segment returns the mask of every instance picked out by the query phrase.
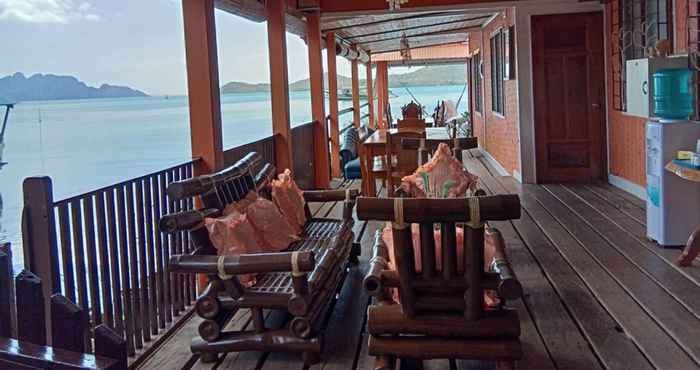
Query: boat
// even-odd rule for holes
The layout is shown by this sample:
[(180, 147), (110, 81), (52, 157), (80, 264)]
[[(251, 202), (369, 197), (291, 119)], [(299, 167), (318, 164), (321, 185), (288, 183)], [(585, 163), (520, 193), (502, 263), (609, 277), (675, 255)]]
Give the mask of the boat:
[(3, 162), (3, 153), (5, 145), (4, 139), (10, 111), (14, 107), (15, 103), (14, 103), (9, 100), (0, 97), (0, 108), (4, 107), (5, 111), (2, 126), (0, 129), (0, 170), (7, 162)]

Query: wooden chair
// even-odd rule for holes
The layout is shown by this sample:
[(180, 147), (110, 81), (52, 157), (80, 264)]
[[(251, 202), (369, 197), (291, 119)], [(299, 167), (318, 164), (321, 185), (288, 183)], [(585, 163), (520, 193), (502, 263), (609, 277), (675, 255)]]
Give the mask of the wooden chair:
[(398, 131), (425, 131), (426, 127), (425, 119), (419, 118), (405, 118), (397, 120), (397, 127)]
[[(193, 273), (206, 275), (209, 281), (197, 300), (194, 311), (203, 319), (198, 328), (200, 337), (192, 339), (191, 350), (206, 362), (216, 361), (219, 353), (247, 351), (282, 351), (302, 353), (304, 361), (308, 366), (319, 361), (322, 345), (321, 335), (325, 316), (343, 283), (350, 263), (356, 261), (360, 246), (354, 243), (352, 214), (357, 191), (303, 191), (306, 202), (344, 202), (343, 220), (313, 218), (306, 206), (307, 221), (299, 241), (292, 243), (286, 251), (277, 253), (245, 254), (235, 257), (219, 258), (203, 223), (205, 217), (218, 217), (227, 206), (244, 198), (249, 191), (256, 191), (263, 196), (270, 197), (269, 184), (276, 171), (271, 164), (260, 166), (261, 156), (253, 151), (234, 165), (217, 173), (172, 183), (167, 190), (171, 200), (179, 200), (199, 196), (203, 209), (162, 216), (159, 225), (163, 232), (179, 235), (188, 231), (196, 251), (192, 254), (173, 255), (169, 262), (169, 273)], [(228, 322), (239, 309), (249, 309), (252, 317), (252, 330), (224, 330)], [(292, 318), (284, 327), (267, 327), (264, 318), (264, 310), (285, 310)], [(256, 282), (251, 288), (244, 287), (234, 276), (243, 274), (257, 274)]]
[(454, 155), (458, 160), (462, 161), (462, 151), (479, 147), (478, 146), (478, 140), (474, 137), (465, 138), (445, 139), (429, 139), (403, 138), (401, 144), (402, 149), (407, 150), (418, 150), (418, 164), (421, 165), (427, 162), (430, 155), (432, 155), (440, 144), (444, 143), (450, 146)]
[[(364, 281), (364, 287), (377, 301), (368, 308), (367, 330), (369, 335), (368, 352), (376, 358), (376, 369), (393, 369), (396, 358), (421, 360), (430, 359), (449, 359), (454, 369), (454, 359), (464, 359), (496, 361), (499, 369), (514, 369), (516, 360), (522, 358), (518, 312), (501, 306), (485, 309), (484, 290), (496, 291), (501, 301), (521, 298), (522, 289), (506, 258), (503, 239), (496, 229), (485, 230), (484, 221), (519, 219), (521, 210), (518, 195), (499, 195), (451, 199), (358, 198), (357, 214), (360, 220), (391, 221), (396, 271), (388, 269), (388, 251), (379, 233), (376, 238), (369, 272)], [(457, 262), (456, 223), (464, 223), (463, 271), (459, 271)], [(411, 223), (419, 224), (421, 271), (417, 273)], [(484, 271), (484, 242), (486, 238), (495, 248), (495, 255), (489, 272)], [(441, 231), (441, 268), (436, 263), (434, 230), (437, 225)], [(390, 291), (397, 287), (401, 303), (395, 304)]]
[(420, 139), (425, 137), (425, 132), (406, 131), (404, 132), (393, 132), (388, 131), (386, 135), (386, 153), (384, 157), (380, 157), (379, 161), (375, 161), (373, 171), (379, 175), (378, 177), (386, 180), (387, 186), (387, 194), (393, 194), (395, 187), (399, 185), (402, 177), (412, 174), (416, 169), (418, 165), (418, 150), (404, 150), (401, 146), (402, 139), (409, 138)]
[(422, 107), (416, 103), (412, 101), (411, 102), (401, 108), (403, 118), (406, 119), (422, 119)]

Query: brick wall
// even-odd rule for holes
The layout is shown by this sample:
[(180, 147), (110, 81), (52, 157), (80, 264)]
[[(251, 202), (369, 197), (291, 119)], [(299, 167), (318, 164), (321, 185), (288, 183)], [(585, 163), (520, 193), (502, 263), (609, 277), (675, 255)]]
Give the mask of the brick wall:
[(482, 56), (484, 77), (482, 81), (483, 91), (483, 108), (481, 114), (474, 113), (474, 131), (479, 140), (479, 145), (493, 157), (510, 173), (520, 169), (519, 156), (518, 107), (517, 88), (517, 82), (514, 78), (505, 82), (504, 94), (505, 115), (503, 116), (492, 112), (491, 85), (490, 35), (499, 28), (514, 25), (514, 17), (512, 9), (507, 9), (506, 11), (493, 20), (480, 32), (472, 33), (470, 37), (470, 52), (474, 53), (478, 48)]

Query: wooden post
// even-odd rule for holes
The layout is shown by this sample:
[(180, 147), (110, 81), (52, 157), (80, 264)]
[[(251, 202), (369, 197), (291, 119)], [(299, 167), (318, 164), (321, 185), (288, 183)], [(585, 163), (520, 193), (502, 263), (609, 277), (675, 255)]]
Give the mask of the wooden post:
[(16, 337), (16, 324), (14, 290), (13, 278), (12, 256), (10, 247), (10, 243), (0, 244), (0, 318), (4, 318), (0, 320), (0, 336), (5, 338)]
[(340, 149), (339, 142), (340, 138), (339, 127), (337, 74), (335, 47), (335, 34), (329, 31), (326, 35), (327, 65), (328, 69), (329, 113), (330, 120), (329, 124), (330, 128), (331, 158), (331, 172), (334, 177), (340, 177), (340, 160), (339, 153)]
[(86, 352), (86, 313), (80, 308), (61, 294), (56, 294), (51, 297), (51, 304), (52, 310), (51, 314), (53, 347), (80, 353)]
[(223, 152), (220, 101), (216, 33), (214, 10), (214, 0), (182, 0), (184, 24), (189, 106), (192, 156), (202, 158), (194, 165), (194, 176), (214, 172), (223, 167)]
[(376, 127), (374, 106), (375, 108), (374, 99), (372, 68), (373, 68), (371, 60), (371, 54), (369, 55), (370, 59), (366, 65), (366, 85), (368, 101), (369, 105), (368, 106), (369, 118), (368, 123), (368, 127)]
[(273, 132), (275, 136), (275, 164), (277, 171), (281, 172), (287, 169), (292, 169), (292, 157), (289, 100), (286, 41), (285, 23), (286, 9), (286, 1), (277, 1), (271, 0), (265, 2), (266, 6), (270, 73)]
[(50, 300), (44, 298), (42, 287), (42, 282), (40, 278), (31, 272), (24, 270), (16, 278), (16, 287), (17, 307), (22, 307), (17, 313), (17, 339), (39, 345), (47, 345), (47, 320), (49, 316), (45, 316), (44, 303)]
[(351, 61), (351, 69), (352, 91), (353, 117), (353, 123), (355, 127), (360, 127), (360, 121), (361, 117), (360, 110), (359, 85), (358, 66), (358, 62), (356, 59)]
[[(42, 295), (46, 298), (60, 291), (59, 270), (58, 264), (59, 260), (53, 208), (53, 202), (52, 183), (50, 177), (30, 177), (25, 179), (23, 183), (24, 205), (22, 217), (22, 233), (25, 268), (40, 279), (40, 284), (43, 290)], [(44, 314), (43, 318), (47, 323), (48, 330), (50, 330), (50, 303), (47, 298), (44, 302)]]
[(306, 15), (307, 21), (307, 38), (311, 95), (312, 117), (315, 122), (314, 127), (314, 138), (315, 184), (316, 188), (328, 188), (330, 179), (328, 131), (325, 116), (325, 104), (324, 81), (322, 59), (322, 44), (320, 22), (320, 16), (318, 12), (314, 12)]
[(377, 93), (378, 101), (377, 114), (378, 126), (381, 128), (388, 128), (390, 124), (387, 120), (386, 114), (386, 110), (388, 99), (388, 66), (387, 62), (377, 62)]
[(101, 324), (95, 328), (94, 332), (95, 342), (95, 355), (101, 356), (117, 360), (121, 363), (115, 368), (122, 369), (127, 369), (127, 348), (126, 341), (117, 334), (105, 324)]

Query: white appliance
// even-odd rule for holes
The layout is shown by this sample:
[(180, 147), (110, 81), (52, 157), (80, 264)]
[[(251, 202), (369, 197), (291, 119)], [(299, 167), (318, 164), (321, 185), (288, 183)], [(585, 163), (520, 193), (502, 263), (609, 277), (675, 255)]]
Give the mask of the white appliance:
[(653, 74), (661, 69), (684, 68), (688, 68), (688, 60), (687, 56), (673, 56), (671, 57), (664, 57), (637, 59), (626, 61), (626, 77), (625, 86), (626, 90), (627, 114), (645, 118), (649, 118), (653, 116), (651, 107), (653, 107)]
[(655, 241), (662, 246), (678, 246), (685, 245), (691, 233), (700, 223), (700, 186), (696, 183), (681, 178), (664, 169), (665, 165), (674, 158), (678, 150), (693, 150), (700, 135), (700, 123), (687, 121), (648, 121), (646, 128), (647, 205), (647, 237)]

